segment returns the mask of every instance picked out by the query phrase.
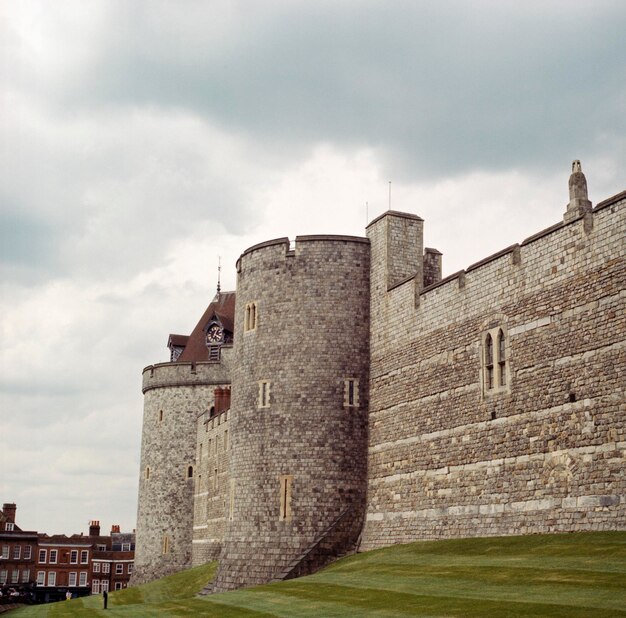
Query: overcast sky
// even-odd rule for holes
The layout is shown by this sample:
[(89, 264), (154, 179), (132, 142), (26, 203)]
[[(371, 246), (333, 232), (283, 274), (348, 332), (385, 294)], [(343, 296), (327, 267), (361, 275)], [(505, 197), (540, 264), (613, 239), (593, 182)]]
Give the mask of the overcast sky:
[(456, 271), (561, 219), (568, 199), (567, 185), (572, 159), (581, 159), (594, 204), (626, 188), (626, 2), (618, 1), (325, 1), (51, 1), (3, 0), (0, 4), (0, 485), (0, 501), (17, 503), (18, 526), (53, 533), (86, 532), (89, 520), (135, 528), (142, 412), (141, 368), (168, 359), (167, 334), (189, 333), (216, 291), (218, 255), (222, 261), (222, 289), (234, 289), (236, 258), (248, 246), (274, 237), (318, 233), (363, 235), (365, 224), (387, 208), (390, 180), (392, 207), (425, 218), (425, 244), (443, 251), (444, 275)]

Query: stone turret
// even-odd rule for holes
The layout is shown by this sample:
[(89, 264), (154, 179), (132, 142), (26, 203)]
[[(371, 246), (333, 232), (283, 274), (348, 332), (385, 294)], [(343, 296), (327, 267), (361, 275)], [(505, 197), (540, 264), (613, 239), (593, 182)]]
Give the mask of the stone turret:
[(569, 179), (569, 198), (570, 198), (564, 218), (566, 224), (592, 210), (592, 205), (588, 198), (587, 183), (579, 160), (574, 160), (572, 164), (572, 173)]
[(239, 259), (231, 411), (231, 484), (224, 545), (214, 587), (216, 592), (309, 573), (354, 546), (361, 528), (366, 494), (369, 300), (369, 240), (343, 236), (298, 236), (293, 250), (287, 237), (249, 248)]

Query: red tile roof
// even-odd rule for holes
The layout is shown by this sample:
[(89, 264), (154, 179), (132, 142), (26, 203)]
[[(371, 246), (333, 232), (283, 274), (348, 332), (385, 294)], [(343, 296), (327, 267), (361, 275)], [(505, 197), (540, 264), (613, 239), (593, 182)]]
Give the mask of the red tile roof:
[(184, 350), (177, 361), (195, 362), (208, 360), (208, 350), (206, 344), (206, 326), (212, 319), (217, 318), (220, 322), (224, 330), (232, 334), (234, 330), (235, 292), (220, 292), (214, 298), (207, 308), (189, 337)]

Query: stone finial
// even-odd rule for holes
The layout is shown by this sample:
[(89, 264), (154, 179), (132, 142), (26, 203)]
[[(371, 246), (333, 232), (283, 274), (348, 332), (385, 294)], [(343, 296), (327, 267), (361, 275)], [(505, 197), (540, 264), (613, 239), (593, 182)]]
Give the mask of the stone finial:
[(587, 185), (585, 176), (582, 171), (582, 167), (579, 160), (574, 160), (572, 164), (572, 173), (569, 179), (569, 196), (570, 200), (563, 220), (567, 223), (586, 213), (591, 211), (592, 205), (588, 198)]

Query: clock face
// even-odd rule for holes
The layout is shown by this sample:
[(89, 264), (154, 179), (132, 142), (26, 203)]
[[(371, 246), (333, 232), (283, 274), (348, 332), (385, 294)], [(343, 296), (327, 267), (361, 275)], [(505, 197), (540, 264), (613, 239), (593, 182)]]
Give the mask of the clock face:
[(207, 343), (213, 344), (221, 342), (223, 337), (223, 329), (218, 325), (214, 325), (209, 328), (207, 332), (206, 339)]

